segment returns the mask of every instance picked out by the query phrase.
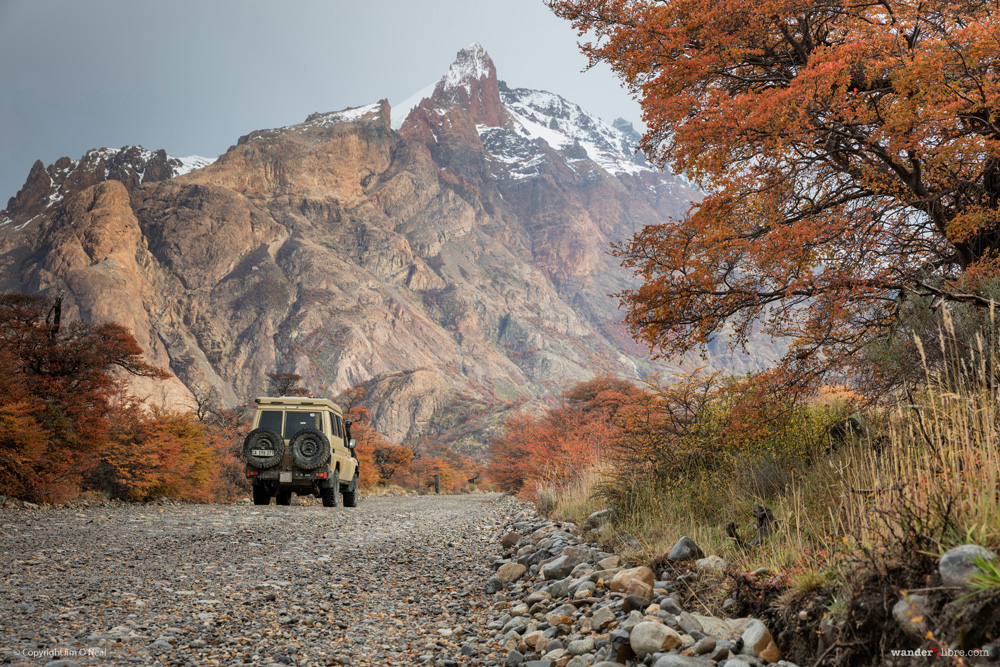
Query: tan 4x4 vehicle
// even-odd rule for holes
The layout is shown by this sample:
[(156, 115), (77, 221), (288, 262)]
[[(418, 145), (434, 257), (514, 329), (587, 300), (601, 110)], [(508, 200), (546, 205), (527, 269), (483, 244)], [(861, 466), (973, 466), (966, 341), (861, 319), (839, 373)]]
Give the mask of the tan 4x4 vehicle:
[(325, 507), (337, 507), (342, 492), (345, 507), (357, 507), (359, 465), (355, 452), (355, 440), (350, 438), (350, 421), (344, 421), (341, 407), (326, 399), (303, 397), (262, 397), (256, 399), (257, 407), (252, 424), (253, 429), (246, 437), (243, 450), (247, 463), (246, 475), (251, 480), (254, 504), (267, 505), (274, 496), (277, 505), (289, 505), (292, 492), (302, 495), (309, 494), (320, 497)]

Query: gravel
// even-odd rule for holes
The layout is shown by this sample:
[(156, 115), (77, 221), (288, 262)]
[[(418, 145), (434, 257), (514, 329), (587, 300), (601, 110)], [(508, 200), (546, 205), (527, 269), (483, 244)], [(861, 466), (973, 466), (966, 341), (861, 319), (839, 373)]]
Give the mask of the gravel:
[(354, 509), (293, 505), (289, 507), (245, 505), (113, 505), (0, 509), (0, 533), (5, 557), (0, 564), (0, 663), (15, 665), (272, 665), (492, 665), (505, 664), (508, 652), (497, 652), (495, 632), (484, 629), (507, 605), (483, 592), (507, 525), (525, 506), (504, 495), (366, 498)]

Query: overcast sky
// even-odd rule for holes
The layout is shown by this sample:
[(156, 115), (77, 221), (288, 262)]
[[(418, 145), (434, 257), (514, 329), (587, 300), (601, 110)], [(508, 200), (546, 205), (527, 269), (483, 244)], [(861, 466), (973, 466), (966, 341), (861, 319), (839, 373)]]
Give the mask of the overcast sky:
[(217, 156), (249, 131), (301, 122), (309, 114), (365, 104), (384, 98), (395, 104), (443, 76), (459, 49), (474, 41), (482, 43), (495, 62), (499, 78), (512, 86), (536, 88), (560, 94), (610, 122), (620, 116), (639, 124), (639, 108), (606, 67), (583, 72), (587, 60), (579, 53), (575, 31), (538, 0), (176, 0), (163, 2), (128, 0), (0, 0), (0, 209), (20, 187), (36, 158), (48, 165), (63, 155), (76, 159), (91, 148), (138, 144), (176, 156)]

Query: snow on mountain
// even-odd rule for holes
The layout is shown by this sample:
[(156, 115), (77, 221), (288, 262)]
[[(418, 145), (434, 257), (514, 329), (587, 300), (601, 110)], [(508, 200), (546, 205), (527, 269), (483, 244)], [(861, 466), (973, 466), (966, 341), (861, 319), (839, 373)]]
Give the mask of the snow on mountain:
[(588, 158), (599, 165), (610, 174), (637, 174), (650, 169), (641, 154), (635, 152), (635, 139), (622, 128), (614, 127), (558, 95), (542, 91), (520, 88), (513, 90), (501, 85), (500, 96), (509, 121), (504, 127), (477, 126), (483, 143), (494, 159), (507, 165), (514, 179), (526, 178), (538, 173), (538, 167), (543, 159), (534, 142), (543, 141), (556, 150), (564, 153), (571, 163), (576, 160)]
[(474, 42), (459, 52), (458, 56), (442, 79), (443, 91), (450, 92), (460, 88), (468, 95), (472, 95), (472, 82), (480, 81), (491, 76), (490, 66), (492, 63), (484, 48), (479, 44)]
[[(80, 165), (87, 169), (95, 169), (103, 162), (104, 180), (112, 176), (111, 172), (116, 163), (122, 163), (136, 172), (139, 184), (147, 181), (147, 167), (158, 160), (158, 151), (152, 151), (136, 144), (117, 149), (111, 148), (90, 149), (80, 161), (72, 161), (70, 166), (63, 169), (66, 175)], [(195, 155), (180, 157), (166, 155), (166, 161), (169, 168), (171, 177), (179, 176), (212, 164), (217, 159)]]
[(438, 82), (415, 93), (392, 110), (392, 128), (399, 131), (410, 112), (423, 100), (429, 98), (440, 108), (456, 105), (463, 107), (472, 115), (484, 145), (497, 163), (503, 163), (511, 178), (520, 179), (534, 176), (545, 159), (537, 142), (542, 141), (563, 154), (570, 166), (577, 160), (590, 159), (611, 175), (628, 174), (632, 175), (651, 170), (642, 155), (636, 153), (638, 135), (629, 123), (620, 119), (611, 125), (557, 94), (524, 88), (509, 88), (496, 78), (496, 66), (481, 44), (473, 43), (461, 50), (447, 72)]
[(359, 120), (370, 114), (378, 114), (380, 111), (380, 102), (370, 104), (358, 107), (350, 107), (340, 111), (318, 114), (313, 114), (308, 117), (304, 123), (290, 126), (281, 129), (301, 129), (313, 127), (319, 127), (326, 128), (342, 122), (351, 122)]
[(168, 156), (169, 161), (176, 161), (180, 162), (180, 166), (174, 166), (173, 169), (176, 177), (207, 166), (215, 162), (216, 158), (210, 158), (194, 155), (191, 156), (181, 157), (177, 158)]

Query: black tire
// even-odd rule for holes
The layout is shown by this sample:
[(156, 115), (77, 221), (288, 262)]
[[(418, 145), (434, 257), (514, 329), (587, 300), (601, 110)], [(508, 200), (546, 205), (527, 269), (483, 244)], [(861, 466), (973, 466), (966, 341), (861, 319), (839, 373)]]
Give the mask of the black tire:
[(331, 477), (329, 486), (321, 489), (321, 494), (322, 502), (324, 507), (337, 507), (339, 503), (339, 470), (334, 470)]
[(304, 470), (312, 470), (320, 467), (329, 462), (331, 455), (331, 447), (328, 439), (322, 432), (315, 429), (301, 429), (291, 440), (289, 447), (293, 462), (300, 468)]
[(271, 497), (271, 494), (266, 487), (261, 484), (254, 484), (252, 488), (254, 505), (269, 505)]
[(343, 501), (344, 507), (351, 508), (357, 507), (358, 493), (358, 475), (355, 474), (347, 491), (343, 492)]
[[(256, 468), (267, 469), (277, 465), (285, 454), (285, 444), (283, 438), (277, 433), (271, 430), (263, 428), (258, 428), (249, 433), (244, 442), (243, 453), (248, 463)], [(264, 456), (253, 452), (270, 451), (274, 453), (270, 456)]]
[(286, 506), (290, 505), (291, 501), (291, 496), (292, 492), (285, 490), (279, 490), (275, 497), (276, 505)]

